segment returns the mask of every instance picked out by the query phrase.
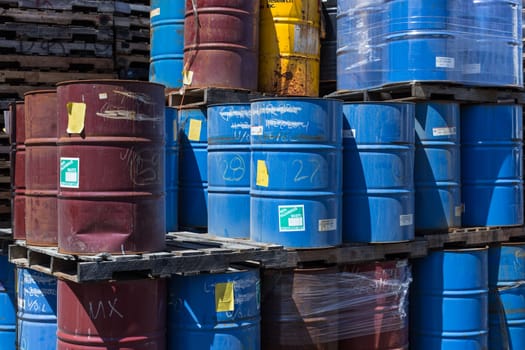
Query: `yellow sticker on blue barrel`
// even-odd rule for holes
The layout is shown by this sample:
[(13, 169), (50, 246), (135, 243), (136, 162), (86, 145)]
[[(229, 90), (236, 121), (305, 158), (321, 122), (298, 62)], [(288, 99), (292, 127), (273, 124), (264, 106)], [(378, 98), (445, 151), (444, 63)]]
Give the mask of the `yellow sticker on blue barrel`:
[(257, 186), (268, 187), (269, 185), (269, 175), (268, 170), (266, 164), (264, 160), (258, 160), (257, 163), (256, 180), (256, 184)]
[(190, 119), (189, 123), (188, 138), (191, 141), (200, 141), (200, 137), (202, 126), (202, 121), (200, 120), (194, 119)]
[(86, 109), (86, 104), (77, 102), (67, 102), (68, 120), (67, 133), (72, 134), (78, 134), (82, 132), (84, 128)]
[(215, 284), (215, 298), (216, 312), (221, 312), (234, 311), (234, 302), (235, 304), (234, 295), (234, 282), (227, 282), (225, 283), (219, 283)]

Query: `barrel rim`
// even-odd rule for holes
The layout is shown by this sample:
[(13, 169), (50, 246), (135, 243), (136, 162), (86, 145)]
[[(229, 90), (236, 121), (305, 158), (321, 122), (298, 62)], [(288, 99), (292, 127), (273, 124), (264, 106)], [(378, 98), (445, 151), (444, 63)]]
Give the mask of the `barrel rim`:
[(373, 104), (382, 105), (399, 105), (414, 106), (418, 104), (414, 102), (402, 101), (346, 101), (342, 104), (345, 105), (358, 105), (362, 104), (367, 105), (375, 105)]
[[(471, 252), (480, 251), (480, 252), (484, 251), (488, 251), (489, 247), (488, 244), (487, 246), (481, 247), (460, 248), (449, 248), (441, 250), (443, 252), (458, 252), (456, 253)], [(438, 252), (440, 251), (435, 251)]]
[(136, 80), (114, 79), (88, 79), (84, 80), (69, 80), (63, 81), (56, 83), (57, 87), (76, 84), (93, 84), (102, 83), (100, 84), (114, 83), (126, 85), (127, 84), (135, 85), (139, 84), (148, 85), (156, 85), (165, 88), (165, 85), (159, 83), (147, 81)]
[(252, 102), (248, 101), (246, 102), (233, 102), (229, 103), (225, 102), (215, 103), (207, 105), (208, 108), (212, 107), (229, 106), (234, 106), (245, 105), (250, 106)]
[(340, 99), (332, 97), (328, 98), (322, 97), (318, 97), (298, 96), (276, 96), (272, 97), (267, 97), (257, 98), (249, 100), (249, 103), (257, 102), (274, 101), (282, 100), (285, 101), (295, 100), (302, 101), (324, 101), (345, 102), (341, 99)]
[[(50, 94), (55, 93), (58, 91), (55, 89), (37, 89), (39, 90), (34, 90), (28, 91), (24, 93), (24, 97), (27, 96), (39, 94)], [(25, 101), (24, 102), (25, 104)]]

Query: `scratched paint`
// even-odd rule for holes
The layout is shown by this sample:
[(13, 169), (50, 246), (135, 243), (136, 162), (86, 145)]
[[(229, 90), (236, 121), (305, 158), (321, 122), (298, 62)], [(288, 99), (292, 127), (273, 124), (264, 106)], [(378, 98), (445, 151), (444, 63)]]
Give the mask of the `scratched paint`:
[(139, 280), (128, 280), (80, 284), (59, 280), (58, 285), (58, 313), (57, 350), (78, 350), (92, 348), (154, 350), (164, 350), (166, 345), (166, 311), (167, 301), (166, 284), (164, 279), (143, 279)]
[[(165, 155), (164, 144), (165, 129), (164, 120), (164, 90), (162, 85), (152, 83), (132, 81), (104, 80), (100, 81), (77, 81), (61, 83), (58, 88), (58, 127), (59, 131), (58, 150), (59, 159), (69, 158), (74, 160), (76, 165), (67, 170), (75, 181), (71, 183), (61, 176), (58, 198), (59, 216), (59, 250), (66, 253), (93, 254), (104, 252), (123, 254), (157, 251), (164, 249), (166, 228), (165, 221), (164, 182)], [(68, 116), (67, 103), (85, 103), (84, 127), (81, 134), (67, 134)]]

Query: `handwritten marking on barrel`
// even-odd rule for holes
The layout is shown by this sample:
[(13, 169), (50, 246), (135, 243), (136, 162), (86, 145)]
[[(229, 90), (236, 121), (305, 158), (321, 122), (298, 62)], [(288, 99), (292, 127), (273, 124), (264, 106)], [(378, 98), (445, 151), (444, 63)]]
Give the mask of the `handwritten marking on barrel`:
[[(107, 319), (118, 317), (122, 319), (124, 318), (124, 315), (117, 309), (116, 305), (118, 301), (118, 298), (114, 298), (113, 301), (109, 300), (105, 301), (101, 300), (97, 302), (88, 302), (89, 308), (89, 317), (93, 320), (97, 320), (100, 316), (104, 319), (109, 318)], [(94, 306), (97, 308), (95, 313)], [(107, 302), (107, 307), (106, 305)]]
[(150, 149), (143, 149), (137, 150), (133, 147), (123, 152), (120, 153), (120, 159), (126, 162), (129, 168), (130, 174), (130, 180), (136, 185), (143, 186), (160, 183), (160, 156), (158, 152)]
[(305, 174), (304, 169), (304, 164), (302, 160), (297, 159), (292, 162), (293, 166), (298, 165), (298, 169), (296, 174), (294, 178), (294, 182), (301, 182), (301, 181), (309, 179), (311, 184), (312, 183), (313, 183), (315, 177), (318, 173), (320, 169), (321, 165), (318, 160), (308, 160), (308, 162), (312, 163), (314, 167), (314, 169), (310, 175)]
[(237, 182), (241, 180), (244, 176), (246, 172), (246, 166), (243, 158), (239, 154), (235, 154), (232, 159), (228, 162), (227, 160), (222, 160), (221, 165), (223, 169), (223, 179), (227, 181)]

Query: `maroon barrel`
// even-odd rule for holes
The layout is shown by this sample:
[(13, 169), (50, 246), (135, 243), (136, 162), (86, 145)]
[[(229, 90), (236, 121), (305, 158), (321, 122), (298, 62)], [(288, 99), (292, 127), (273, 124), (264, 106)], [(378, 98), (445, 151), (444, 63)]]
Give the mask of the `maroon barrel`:
[(194, 87), (212, 87), (235, 88), (257, 90), (258, 62), (258, 48), (259, 0), (186, 0), (186, 10), (184, 28), (184, 69), (190, 73), (186, 75), (187, 79), (184, 83)]
[(338, 270), (334, 267), (321, 267), (317, 268), (271, 270), (263, 270), (262, 292), (261, 297), (262, 301), (261, 312), (262, 317), (261, 326), (261, 335), (262, 349), (303, 350), (338, 350), (338, 326), (339, 322), (338, 307)]
[(165, 248), (164, 149), (164, 87), (159, 84), (135, 81), (113, 80), (97, 80), (93, 81), (71, 81), (58, 84), (58, 107), (59, 129), (58, 151), (59, 155), (59, 187), (58, 200), (59, 222), (59, 250), (64, 253), (83, 254), (96, 254), (102, 252), (124, 254), (159, 251)]
[(57, 289), (57, 350), (112, 349), (161, 350), (166, 349), (166, 307), (167, 303), (166, 284), (164, 279), (143, 279), (141, 280), (132, 280), (78, 284), (73, 282), (58, 280)]
[(408, 289), (411, 278), (409, 265), (406, 259), (398, 261), (383, 261), (344, 266), (339, 283), (342, 292), (340, 301), (339, 348), (357, 350), (403, 350), (409, 348), (408, 307)]
[(12, 224), (13, 238), (19, 240), (26, 240), (25, 217), (26, 193), (25, 170), (25, 160), (26, 156), (25, 141), (25, 125), (24, 104), (23, 100), (15, 103), (10, 104), (9, 109), (11, 116), (11, 141), (14, 146), (14, 151), (11, 152), (11, 174), (13, 185), (12, 218)]
[(26, 148), (25, 157), (26, 204), (25, 208), (26, 240), (28, 244), (43, 246), (57, 246), (57, 150), (56, 146), (57, 138), (57, 111), (56, 106), (57, 96), (55, 90), (38, 90), (28, 92), (24, 95)]

